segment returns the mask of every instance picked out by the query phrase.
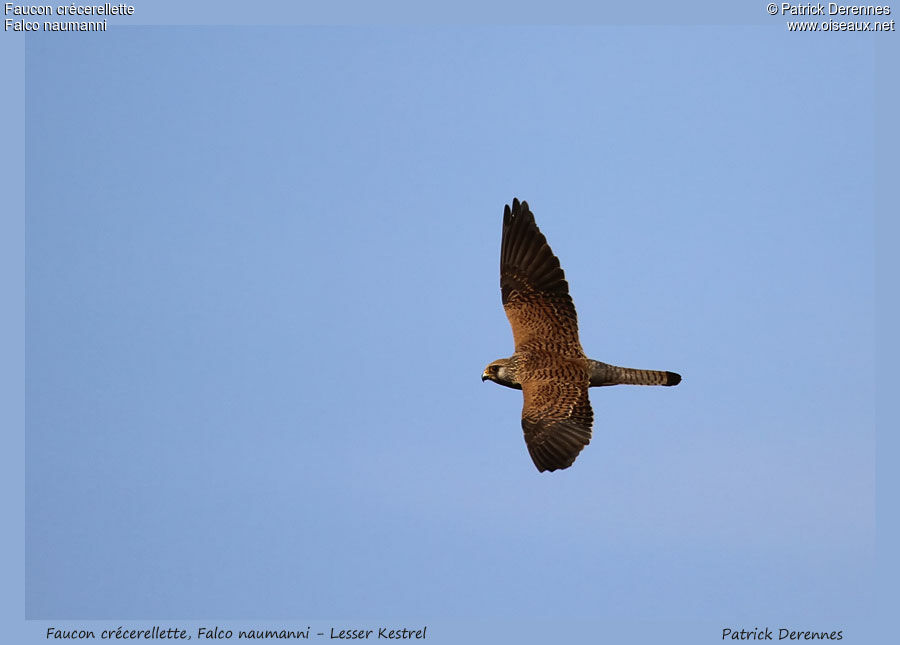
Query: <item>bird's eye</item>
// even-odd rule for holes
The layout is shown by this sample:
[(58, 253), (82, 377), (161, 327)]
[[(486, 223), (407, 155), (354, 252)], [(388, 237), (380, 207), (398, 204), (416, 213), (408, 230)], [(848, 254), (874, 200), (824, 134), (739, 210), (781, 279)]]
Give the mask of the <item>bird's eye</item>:
[(497, 374), (499, 370), (499, 366), (493, 366), (491, 367), (491, 371), (493, 374)]

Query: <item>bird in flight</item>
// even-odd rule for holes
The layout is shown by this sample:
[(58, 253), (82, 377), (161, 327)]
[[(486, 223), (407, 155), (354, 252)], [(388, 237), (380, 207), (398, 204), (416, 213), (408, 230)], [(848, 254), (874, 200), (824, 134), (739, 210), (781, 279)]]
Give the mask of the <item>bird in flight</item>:
[(512, 356), (493, 361), (484, 370), (482, 378), (523, 392), (522, 425), (528, 452), (540, 472), (568, 468), (591, 439), (593, 413), (588, 395), (589, 387), (624, 384), (674, 386), (681, 382), (681, 376), (674, 372), (645, 370), (615, 366), (587, 358), (579, 342), (576, 312), (562, 268), (536, 223), (526, 202), (516, 199), (504, 209), (500, 260), (501, 301), (513, 331), (515, 351)]

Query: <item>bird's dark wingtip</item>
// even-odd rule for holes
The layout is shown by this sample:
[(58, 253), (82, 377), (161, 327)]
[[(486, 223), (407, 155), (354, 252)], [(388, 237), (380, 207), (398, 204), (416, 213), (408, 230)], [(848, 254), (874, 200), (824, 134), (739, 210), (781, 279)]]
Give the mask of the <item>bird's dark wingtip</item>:
[(527, 201), (521, 201), (517, 198), (513, 198), (511, 208), (510, 205), (505, 205), (504, 210), (504, 221), (507, 222), (511, 219), (521, 219), (527, 222), (529, 220), (533, 221), (533, 216), (529, 208)]
[(517, 198), (513, 198), (512, 205), (512, 210), (513, 214), (517, 214), (521, 212), (525, 213), (529, 211), (529, 209), (527, 201), (521, 201)]
[(682, 378), (680, 374), (672, 372), (666, 371), (667, 380), (665, 384), (667, 386), (673, 386), (677, 385), (681, 382)]

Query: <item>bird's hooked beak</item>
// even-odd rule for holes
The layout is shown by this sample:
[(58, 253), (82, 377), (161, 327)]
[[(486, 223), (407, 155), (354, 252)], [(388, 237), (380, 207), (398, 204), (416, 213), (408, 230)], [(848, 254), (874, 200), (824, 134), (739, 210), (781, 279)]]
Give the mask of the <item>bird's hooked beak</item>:
[(491, 377), (490, 376), (487, 369), (486, 368), (482, 375), (482, 382), (487, 381), (485, 380), (490, 380)]

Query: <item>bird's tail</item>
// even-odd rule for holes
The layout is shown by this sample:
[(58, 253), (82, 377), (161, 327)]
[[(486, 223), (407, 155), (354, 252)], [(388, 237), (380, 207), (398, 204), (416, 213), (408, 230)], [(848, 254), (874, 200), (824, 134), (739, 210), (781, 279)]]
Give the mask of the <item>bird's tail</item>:
[(671, 386), (678, 385), (681, 381), (681, 376), (676, 373), (667, 371), (645, 370), (615, 366), (597, 361), (590, 360), (591, 375), (590, 380), (590, 387), (624, 384), (637, 385), (652, 385)]

